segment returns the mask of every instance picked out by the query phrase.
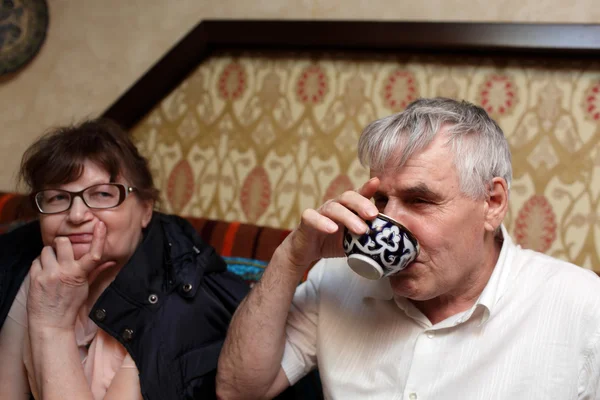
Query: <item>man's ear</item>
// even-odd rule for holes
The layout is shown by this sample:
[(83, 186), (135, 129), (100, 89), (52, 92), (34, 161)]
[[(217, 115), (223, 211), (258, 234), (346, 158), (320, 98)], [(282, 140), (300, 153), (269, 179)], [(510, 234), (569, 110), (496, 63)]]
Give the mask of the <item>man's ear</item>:
[(143, 201), (142, 203), (142, 207), (144, 208), (143, 212), (142, 221), (142, 228), (146, 228), (148, 225), (151, 219), (153, 214), (154, 202), (153, 200), (149, 200), (147, 201)]
[(498, 177), (494, 177), (491, 183), (485, 206), (485, 219), (484, 226), (487, 231), (494, 232), (501, 224), (508, 210), (508, 185), (504, 178)]

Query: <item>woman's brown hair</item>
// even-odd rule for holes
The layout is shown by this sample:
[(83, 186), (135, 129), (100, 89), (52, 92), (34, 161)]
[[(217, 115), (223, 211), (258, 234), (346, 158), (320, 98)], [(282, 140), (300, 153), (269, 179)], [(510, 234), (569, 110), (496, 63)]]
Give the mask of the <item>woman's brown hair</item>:
[(20, 181), (25, 183), (32, 193), (42, 189), (56, 185), (64, 184), (77, 180), (83, 172), (84, 162), (89, 160), (104, 168), (109, 174), (112, 183), (120, 175), (136, 188), (140, 199), (157, 201), (159, 196), (154, 184), (147, 160), (140, 155), (136, 147), (131, 140), (129, 134), (113, 121), (106, 119), (91, 119), (79, 124), (57, 128), (48, 132), (26, 150), (21, 161), (20, 174)]

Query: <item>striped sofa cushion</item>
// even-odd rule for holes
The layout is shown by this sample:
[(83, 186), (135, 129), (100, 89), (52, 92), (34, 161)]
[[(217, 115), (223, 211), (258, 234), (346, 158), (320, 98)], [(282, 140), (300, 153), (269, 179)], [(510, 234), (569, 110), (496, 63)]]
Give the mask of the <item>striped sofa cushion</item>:
[(264, 261), (268, 262), (271, 258), (274, 251), (290, 232), (289, 230), (279, 229), (237, 222), (230, 222), (192, 217), (185, 218), (194, 226), (204, 240), (216, 249), (218, 253), (224, 257), (239, 257)]
[(267, 264), (270, 260), (275, 250), (291, 231), (237, 222), (230, 222), (200, 218), (188, 217), (187, 219), (195, 228), (203, 239), (212, 246), (225, 260), (230, 271), (240, 276), (251, 285), (260, 279)]
[(36, 213), (32, 206), (28, 196), (21, 194), (0, 192), (0, 223), (14, 222), (15, 220), (24, 219), (31, 219), (36, 217)]
[(20, 194), (8, 193), (0, 192), (0, 234), (12, 229), (36, 218), (36, 214), (27, 196)]

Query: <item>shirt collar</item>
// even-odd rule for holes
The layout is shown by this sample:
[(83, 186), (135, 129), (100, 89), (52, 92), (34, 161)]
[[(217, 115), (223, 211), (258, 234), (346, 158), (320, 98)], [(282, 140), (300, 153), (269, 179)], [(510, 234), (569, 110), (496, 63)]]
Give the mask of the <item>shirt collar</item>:
[(508, 282), (513, 270), (512, 266), (513, 262), (515, 247), (504, 225), (501, 225), (501, 232), (503, 243), (498, 259), (491, 276), (488, 282), (476, 303), (468, 312), (468, 314), (464, 320), (469, 318), (478, 307), (483, 309), (480, 325), (484, 324), (492, 315), (495, 306), (502, 297), (506, 291)]
[[(464, 315), (460, 320), (465, 321), (469, 319), (477, 309), (482, 309), (480, 325), (484, 324), (489, 319), (493, 312), (495, 306), (505, 293), (512, 269), (511, 266), (514, 255), (515, 247), (503, 223), (501, 226), (501, 239), (503, 243), (498, 259), (491, 276), (483, 291), (478, 299), (471, 309), (467, 310)], [(394, 296), (388, 277), (382, 279), (373, 281), (365, 279), (366, 283), (364, 287), (364, 297), (382, 300), (392, 300)], [(400, 301), (395, 303), (402, 304)]]

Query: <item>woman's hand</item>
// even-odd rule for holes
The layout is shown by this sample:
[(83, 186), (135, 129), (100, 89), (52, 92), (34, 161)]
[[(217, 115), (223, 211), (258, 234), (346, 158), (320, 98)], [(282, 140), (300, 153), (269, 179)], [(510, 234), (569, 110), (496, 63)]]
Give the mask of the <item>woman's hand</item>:
[(30, 287), (27, 304), (28, 318), (30, 329), (46, 329), (73, 330), (78, 311), (87, 299), (89, 287), (88, 276), (94, 269), (110, 267), (113, 261), (102, 262), (102, 257), (106, 236), (106, 225), (99, 220), (95, 226), (89, 252), (76, 261), (70, 240), (65, 237), (56, 237), (53, 246), (45, 246), (40, 255), (32, 264), (30, 272)]
[(304, 270), (312, 263), (322, 258), (335, 257), (340, 257), (344, 256), (342, 244), (344, 227), (357, 234), (365, 233), (368, 228), (364, 220), (374, 219), (379, 211), (370, 200), (376, 192), (380, 183), (378, 178), (372, 178), (356, 191), (347, 191), (336, 198), (326, 202), (316, 210), (308, 209), (303, 212), (299, 227), (288, 236), (283, 247), (290, 262), (299, 270)]

